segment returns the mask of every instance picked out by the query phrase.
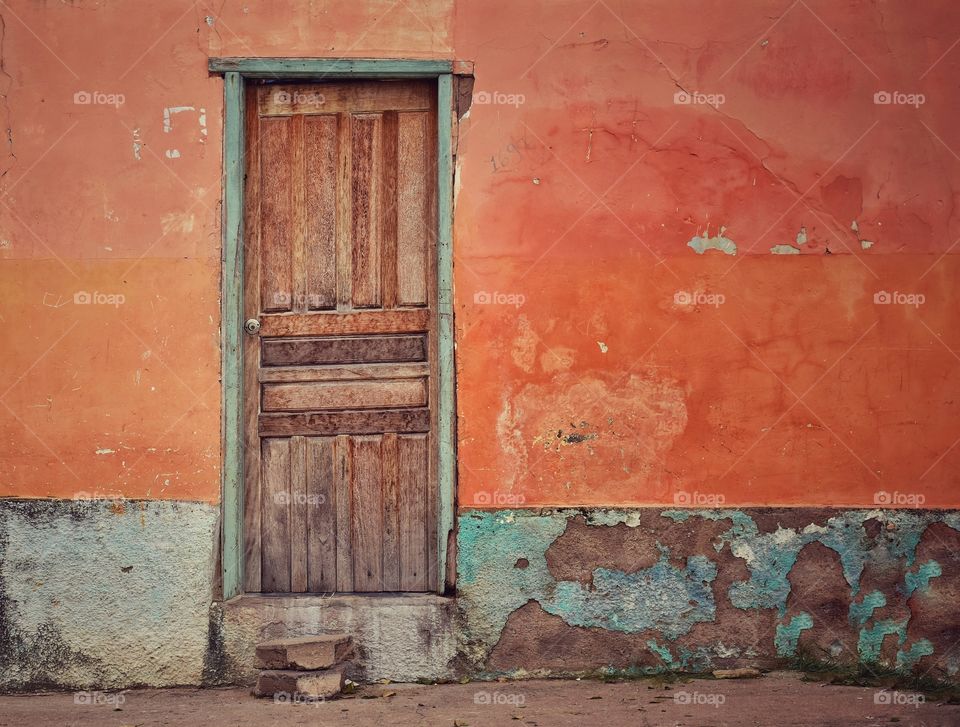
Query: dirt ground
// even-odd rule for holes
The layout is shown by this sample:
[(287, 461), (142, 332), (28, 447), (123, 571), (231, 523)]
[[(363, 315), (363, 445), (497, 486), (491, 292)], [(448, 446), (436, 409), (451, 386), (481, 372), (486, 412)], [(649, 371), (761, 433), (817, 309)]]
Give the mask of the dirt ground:
[(0, 726), (43, 725), (93, 725), (107, 727), (169, 725), (201, 725), (208, 727), (303, 725), (438, 725), (449, 727), (478, 727), (508, 725), (565, 726), (710, 727), (737, 726), (882, 725), (893, 724), (930, 727), (955, 727), (960, 725), (960, 705), (941, 704), (909, 692), (880, 691), (872, 688), (832, 686), (802, 681), (796, 673), (773, 673), (753, 680), (717, 680), (697, 679), (668, 683), (645, 681), (606, 683), (594, 681), (539, 680), (494, 683), (480, 682), (432, 686), (390, 684), (363, 687), (349, 697), (318, 703), (277, 703), (270, 699), (255, 699), (243, 688), (134, 690), (117, 693), (92, 693), (0, 696)]

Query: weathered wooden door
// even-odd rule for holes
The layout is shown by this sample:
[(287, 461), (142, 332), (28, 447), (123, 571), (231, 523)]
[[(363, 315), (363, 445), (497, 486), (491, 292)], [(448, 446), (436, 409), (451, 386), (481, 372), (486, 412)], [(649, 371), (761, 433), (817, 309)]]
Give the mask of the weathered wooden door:
[(247, 90), (246, 136), (244, 316), (246, 320), (244, 360), (245, 431), (244, 576), (246, 592), (322, 592), (431, 591), (437, 589), (436, 458), (431, 432), (436, 430), (436, 293), (435, 256), (436, 83), (406, 80), (252, 85)]

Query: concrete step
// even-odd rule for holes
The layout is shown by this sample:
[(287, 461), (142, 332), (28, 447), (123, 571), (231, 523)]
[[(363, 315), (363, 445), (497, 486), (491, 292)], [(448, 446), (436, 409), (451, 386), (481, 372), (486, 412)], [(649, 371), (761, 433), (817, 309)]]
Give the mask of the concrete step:
[(261, 643), (256, 646), (256, 654), (261, 668), (276, 670), (309, 670), (326, 669), (342, 662), (351, 655), (353, 648), (352, 637), (344, 634), (328, 634), (280, 639)]
[(278, 701), (300, 701), (306, 699), (324, 699), (336, 696), (342, 691), (345, 678), (345, 665), (339, 665), (327, 669), (310, 671), (290, 670), (261, 670), (254, 692), (257, 697), (272, 697)]

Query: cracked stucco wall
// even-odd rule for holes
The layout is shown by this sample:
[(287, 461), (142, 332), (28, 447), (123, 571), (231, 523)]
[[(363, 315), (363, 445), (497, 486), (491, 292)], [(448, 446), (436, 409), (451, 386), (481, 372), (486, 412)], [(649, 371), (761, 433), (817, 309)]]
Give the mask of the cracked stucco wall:
[(78, 502), (47, 500), (1, 500), (0, 505), (0, 691), (30, 691), (52, 688), (166, 686), (201, 683), (208, 652), (209, 611), (212, 598), (214, 540), (219, 513), (216, 507), (199, 503), (127, 501), (123, 502)]
[[(596, 671), (652, 673), (671, 669), (704, 670), (720, 666), (786, 663), (799, 657), (933, 675), (955, 681), (960, 663), (954, 636), (960, 621), (951, 614), (954, 589), (960, 584), (954, 536), (960, 536), (960, 514), (925, 511), (602, 510), (466, 511), (459, 517), (459, 600), (467, 620), (463, 646), (477, 668), (492, 674), (536, 672), (573, 673)], [(552, 658), (560, 643), (563, 657)]]

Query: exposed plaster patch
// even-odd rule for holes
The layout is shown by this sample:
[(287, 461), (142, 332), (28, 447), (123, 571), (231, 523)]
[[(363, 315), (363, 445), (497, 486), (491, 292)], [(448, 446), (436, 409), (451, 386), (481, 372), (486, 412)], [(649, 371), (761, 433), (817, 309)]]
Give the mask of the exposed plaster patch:
[(779, 244), (770, 248), (770, 253), (778, 255), (785, 255), (800, 254), (800, 250), (790, 245)]
[(707, 250), (716, 249), (728, 255), (737, 255), (737, 247), (735, 242), (722, 234), (713, 237), (699, 236), (695, 236), (686, 244), (698, 254), (704, 254)]

